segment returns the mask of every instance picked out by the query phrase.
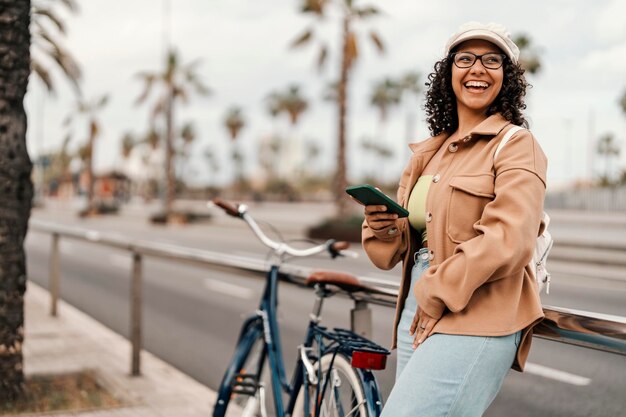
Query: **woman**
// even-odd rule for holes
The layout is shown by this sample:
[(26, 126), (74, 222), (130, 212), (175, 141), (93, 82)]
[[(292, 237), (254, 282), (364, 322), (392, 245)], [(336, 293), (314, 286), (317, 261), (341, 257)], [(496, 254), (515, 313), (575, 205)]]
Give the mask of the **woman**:
[(385, 206), (366, 206), (363, 228), (363, 245), (373, 263), (381, 269), (391, 269), (400, 261), (404, 265), (396, 311), (393, 346), (398, 348), (398, 365), (395, 384), (383, 412), (384, 417), (423, 416), (480, 416), (494, 399), (510, 367), (522, 371), (530, 348), (532, 329), (544, 316), (532, 272), (527, 268), (541, 227), (547, 161), (539, 145), (530, 132), (524, 128), (515, 133), (494, 159), (495, 150), (507, 131), (516, 125), (528, 126), (523, 114), (526, 83), (519, 62), (519, 50), (502, 25), (469, 22), (447, 42), (445, 58), (436, 63), (429, 77), (426, 107), (427, 119), (433, 138), (409, 146), (414, 153), (400, 180), (397, 199), (410, 213), (408, 219), (385, 213)]

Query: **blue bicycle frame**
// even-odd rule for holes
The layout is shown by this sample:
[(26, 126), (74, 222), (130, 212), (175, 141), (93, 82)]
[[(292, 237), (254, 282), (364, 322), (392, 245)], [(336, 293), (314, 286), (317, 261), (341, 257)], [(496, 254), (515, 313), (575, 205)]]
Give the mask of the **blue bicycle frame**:
[[(233, 388), (231, 383), (243, 365), (255, 342), (262, 336), (264, 341), (264, 348), (255, 375), (259, 378), (266, 358), (269, 362), (273, 397), (277, 417), (292, 416), (298, 394), (304, 382), (305, 407), (309, 408), (307, 374), (302, 360), (298, 359), (292, 378), (291, 385), (287, 380), (282, 352), (280, 335), (277, 320), (277, 296), (278, 284), (280, 273), (277, 265), (273, 265), (268, 272), (266, 284), (258, 312), (244, 322), (234, 355), (218, 390), (218, 399), (213, 412), (213, 417), (224, 417)], [(308, 325), (303, 345), (305, 349), (310, 348), (317, 342), (317, 350), (319, 358), (330, 352), (339, 353), (344, 352), (346, 347), (337, 343), (328, 344), (324, 342), (331, 334), (322, 327), (312, 318)], [(361, 379), (369, 415), (373, 417), (379, 416), (382, 409), (382, 400), (376, 379), (370, 370), (354, 368)], [(286, 409), (283, 402), (283, 392), (290, 396)], [(318, 395), (320, 389), (318, 383)], [(303, 415), (309, 415), (308, 411)]]

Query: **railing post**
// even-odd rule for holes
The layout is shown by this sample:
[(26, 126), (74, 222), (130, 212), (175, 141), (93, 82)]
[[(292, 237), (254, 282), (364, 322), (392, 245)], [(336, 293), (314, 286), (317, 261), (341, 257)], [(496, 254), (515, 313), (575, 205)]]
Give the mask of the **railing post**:
[(131, 363), (131, 376), (140, 376), (140, 364), (142, 321), (142, 257), (138, 252), (133, 252), (133, 261), (131, 283), (131, 342), (132, 346)]
[(60, 283), (60, 256), (59, 245), (60, 237), (58, 233), (53, 233), (52, 235), (49, 271), (49, 290), (51, 298), (50, 315), (56, 318), (57, 314), (57, 307), (59, 295)]
[(355, 307), (351, 311), (351, 330), (356, 333), (366, 338), (371, 339), (372, 335), (372, 312), (368, 305), (367, 301), (359, 300), (355, 300)]

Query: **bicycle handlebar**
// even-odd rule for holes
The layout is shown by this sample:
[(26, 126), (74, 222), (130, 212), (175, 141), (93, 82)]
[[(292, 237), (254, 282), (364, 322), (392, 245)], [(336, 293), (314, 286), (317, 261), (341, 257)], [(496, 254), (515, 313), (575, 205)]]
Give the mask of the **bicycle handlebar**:
[(346, 250), (350, 245), (350, 242), (330, 240), (322, 244), (306, 249), (300, 249), (294, 248), (283, 242), (278, 242), (271, 239), (266, 235), (251, 216), (247, 212), (247, 206), (242, 204), (236, 205), (216, 197), (212, 199), (213, 204), (219, 207), (227, 214), (234, 217), (238, 217), (245, 221), (262, 243), (275, 251), (278, 255), (287, 254), (292, 256), (303, 257), (311, 256), (328, 250), (332, 258), (343, 255), (356, 256)]
[(224, 210), (228, 215), (235, 217), (240, 217), (240, 213), (239, 212), (238, 207), (218, 197), (216, 197), (212, 199), (213, 203)]

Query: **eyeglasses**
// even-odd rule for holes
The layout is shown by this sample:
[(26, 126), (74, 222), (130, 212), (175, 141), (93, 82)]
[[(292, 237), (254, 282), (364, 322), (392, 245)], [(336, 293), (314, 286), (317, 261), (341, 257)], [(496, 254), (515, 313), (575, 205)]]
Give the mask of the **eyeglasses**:
[(489, 53), (481, 55), (477, 55), (470, 52), (457, 52), (451, 54), (454, 64), (459, 68), (469, 68), (473, 66), (477, 59), (480, 59), (483, 66), (488, 69), (498, 69), (503, 65), (506, 55), (498, 53)]

